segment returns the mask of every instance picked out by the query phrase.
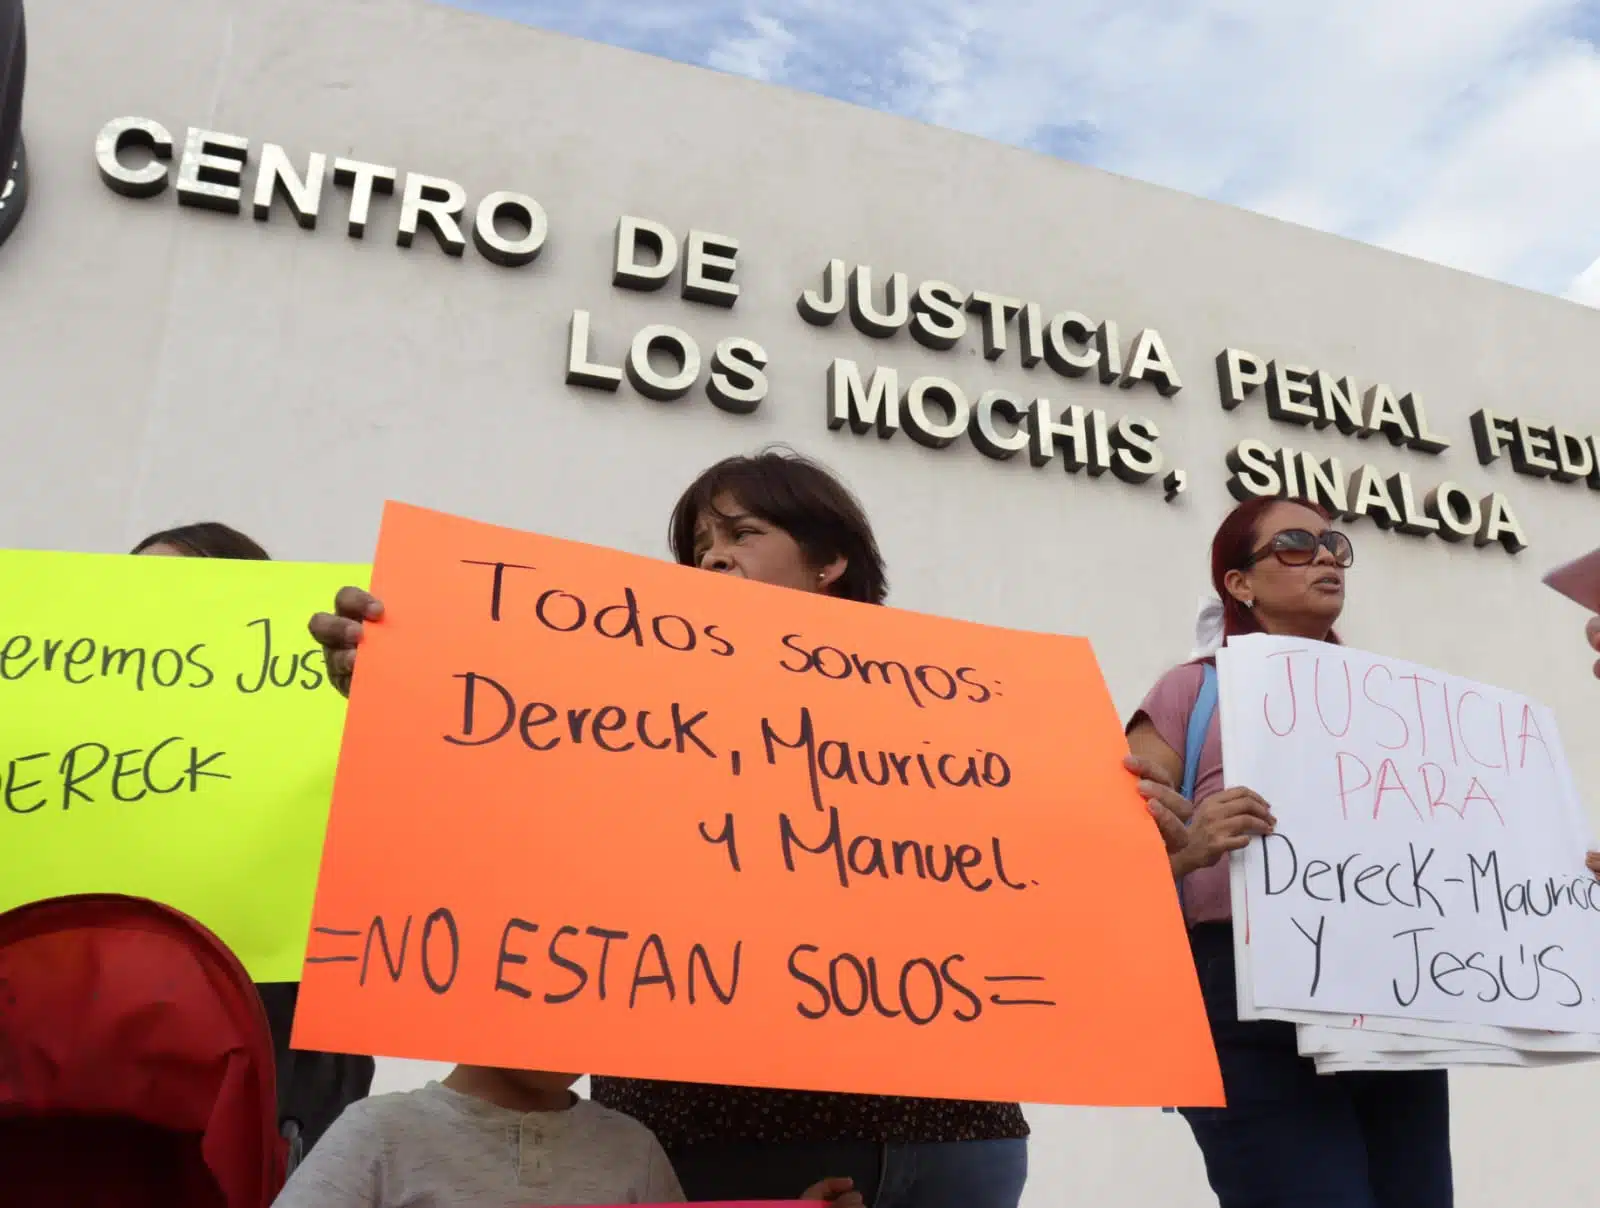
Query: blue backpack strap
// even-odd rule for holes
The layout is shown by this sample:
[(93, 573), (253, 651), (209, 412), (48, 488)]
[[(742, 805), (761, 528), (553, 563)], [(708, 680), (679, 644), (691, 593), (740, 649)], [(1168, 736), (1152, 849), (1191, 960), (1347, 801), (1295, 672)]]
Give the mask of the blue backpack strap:
[(1208, 662), (1202, 664), (1203, 679), (1191, 713), (1186, 734), (1185, 767), (1181, 793), (1187, 799), (1193, 801), (1202, 749), (1218, 704), (1218, 678), (1215, 666)]
[[(1203, 675), (1202, 682), (1192, 709), (1186, 733), (1184, 758), (1185, 766), (1181, 795), (1193, 804), (1198, 804), (1195, 799), (1199, 765), (1205, 741), (1218, 704), (1218, 677), (1214, 663), (1202, 663)], [(1178, 887), (1181, 906), (1183, 898), (1183, 885), (1180, 880)]]
[[(1181, 790), (1182, 795), (1193, 804), (1199, 765), (1204, 744), (1218, 704), (1218, 677), (1214, 663), (1206, 662), (1202, 664), (1203, 672), (1202, 682), (1191, 713), (1186, 733), (1184, 759), (1184, 775)], [(1178, 890), (1181, 909), (1183, 900), (1183, 882), (1179, 881)], [(1162, 1112), (1173, 1113), (1177, 1109), (1165, 1106)]]

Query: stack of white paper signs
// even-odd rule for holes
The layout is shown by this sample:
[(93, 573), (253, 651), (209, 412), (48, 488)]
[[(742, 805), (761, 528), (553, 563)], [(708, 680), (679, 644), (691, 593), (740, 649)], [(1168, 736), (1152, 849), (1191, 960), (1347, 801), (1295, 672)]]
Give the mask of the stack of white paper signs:
[(1277, 832), (1232, 855), (1230, 868), (1240, 1019), (1278, 1019), (1298, 1024), (1299, 1049), (1323, 1071), (1556, 1064), (1600, 1055), (1600, 885), (1584, 866), (1593, 838), (1550, 710), (1525, 697), (1400, 660), (1308, 640), (1252, 635), (1231, 640), (1217, 658), (1226, 785), (1253, 788), (1274, 810)]

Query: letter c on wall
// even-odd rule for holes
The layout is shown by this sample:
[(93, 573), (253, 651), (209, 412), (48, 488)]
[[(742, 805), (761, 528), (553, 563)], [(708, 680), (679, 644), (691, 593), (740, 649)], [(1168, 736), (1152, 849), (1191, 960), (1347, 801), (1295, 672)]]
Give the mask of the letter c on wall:
[[(171, 174), (167, 164), (173, 153), (172, 134), (158, 122), (138, 117), (127, 116), (113, 119), (102, 128), (95, 141), (95, 156), (101, 178), (110, 189), (126, 197), (145, 198), (157, 195), (166, 189)], [(130, 167), (121, 157), (129, 148), (143, 148), (152, 156), (150, 162), (139, 168)]]

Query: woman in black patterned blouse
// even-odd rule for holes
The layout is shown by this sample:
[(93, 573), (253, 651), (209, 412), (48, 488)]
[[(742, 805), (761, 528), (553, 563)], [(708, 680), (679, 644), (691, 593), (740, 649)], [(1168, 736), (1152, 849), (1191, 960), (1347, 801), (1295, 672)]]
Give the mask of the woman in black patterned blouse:
[[(1019, 1105), (749, 1088), (596, 1077), (593, 1098), (639, 1119), (654, 1131), (671, 1158), (690, 1201), (780, 1199), (812, 1181), (814, 1172), (849, 1176), (872, 1208), (1015, 1208), (1026, 1180), (1028, 1127)], [(877, 605), (888, 593), (884, 567), (869, 521), (851, 493), (825, 469), (797, 456), (769, 452), (725, 460), (705, 471), (682, 495), (672, 515), (669, 533), (673, 555), (683, 565)]]
[[(1026, 1179), (1028, 1127), (1019, 1105), (595, 1077), (593, 1099), (638, 1119), (657, 1134), (690, 1201), (781, 1200), (824, 1177), (847, 1176), (872, 1208), (1016, 1208)], [(682, 565), (876, 605), (886, 598), (886, 575), (873, 532), (857, 500), (829, 471), (796, 455), (770, 452), (724, 460), (701, 474), (679, 499), (669, 524), (672, 553)], [(363, 621), (377, 615), (378, 604), (363, 592), (346, 588), (331, 614), (315, 617), (311, 630), (326, 650), (331, 682), (347, 692)]]

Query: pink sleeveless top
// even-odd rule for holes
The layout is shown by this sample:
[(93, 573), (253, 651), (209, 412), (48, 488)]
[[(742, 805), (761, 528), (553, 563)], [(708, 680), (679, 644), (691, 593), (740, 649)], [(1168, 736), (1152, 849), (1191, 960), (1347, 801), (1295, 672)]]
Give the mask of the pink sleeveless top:
[[(1129, 723), (1129, 729), (1142, 718), (1148, 718), (1160, 737), (1180, 756), (1184, 757), (1188, 725), (1203, 679), (1202, 663), (1183, 663), (1164, 674), (1147, 695)], [(1185, 877), (1183, 888), (1184, 911), (1188, 925), (1231, 920), (1231, 909), (1228, 863), (1226, 859)], [(1206, 734), (1197, 771), (1194, 800), (1197, 804), (1224, 787), (1219, 713), (1213, 716)]]

